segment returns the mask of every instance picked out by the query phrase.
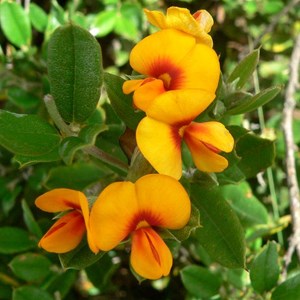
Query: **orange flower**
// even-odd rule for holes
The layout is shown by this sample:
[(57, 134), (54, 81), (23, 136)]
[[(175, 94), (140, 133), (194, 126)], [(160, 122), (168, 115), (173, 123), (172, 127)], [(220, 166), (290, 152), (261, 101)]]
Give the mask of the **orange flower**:
[(197, 40), (197, 42), (203, 43), (211, 47), (213, 46), (213, 42), (211, 36), (207, 33), (209, 33), (213, 24), (213, 19), (209, 13), (205, 10), (199, 10), (192, 15), (191, 15), (189, 10), (185, 8), (171, 7), (167, 9), (166, 17), (162, 12), (158, 11), (150, 11), (144, 8), (144, 11), (147, 17), (149, 22), (153, 25), (161, 29), (175, 29), (183, 32), (190, 35), (194, 36)]
[(90, 225), (91, 235), (94, 241), (96, 249), (92, 250), (101, 250), (108, 251), (112, 249), (129, 236), (131, 236), (131, 264), (136, 273), (145, 278), (150, 279), (156, 279), (168, 275), (172, 266), (172, 256), (170, 251), (162, 239), (156, 231), (158, 228), (179, 229), (186, 225), (190, 216), (191, 206), (189, 198), (186, 192), (179, 182), (172, 178), (167, 176), (156, 174), (151, 174), (140, 178), (135, 183), (127, 182), (117, 182), (113, 183), (104, 189), (92, 207), (90, 218)]
[(228, 165), (228, 161), (218, 153), (223, 152), (231, 152), (234, 145), (234, 139), (224, 125), (218, 122), (213, 121), (201, 123), (197, 123), (193, 122), (179, 125), (170, 125), (145, 116), (139, 124), (137, 129), (136, 136), (138, 146), (145, 157), (156, 170), (158, 173), (167, 175), (179, 179), (182, 174), (181, 145), (182, 141), (185, 141), (192, 155), (195, 164), (198, 169), (205, 172), (222, 172)]
[[(59, 212), (67, 212), (63, 216), (59, 218), (42, 238), (39, 243), (39, 246), (49, 252), (60, 253), (65, 253), (77, 247), (81, 241), (86, 231), (89, 215), (89, 208), (88, 201), (84, 194), (79, 191), (68, 189), (61, 189), (52, 190), (38, 197), (35, 202), (36, 206), (42, 210), (48, 212), (56, 213)], [(89, 243), (92, 244), (89, 238), (88, 236)]]
[(133, 100), (136, 107), (146, 112), (148, 116), (171, 125), (175, 116), (178, 123), (191, 121), (208, 107), (215, 98), (215, 93), (218, 83), (220, 72), (219, 60), (214, 50), (204, 44), (199, 44), (194, 37), (174, 29), (166, 29), (155, 33), (145, 38), (134, 47), (130, 55), (130, 63), (133, 69), (139, 73), (145, 75), (146, 79), (130, 80), (126, 81), (123, 86), (123, 91), (126, 95), (134, 91)]

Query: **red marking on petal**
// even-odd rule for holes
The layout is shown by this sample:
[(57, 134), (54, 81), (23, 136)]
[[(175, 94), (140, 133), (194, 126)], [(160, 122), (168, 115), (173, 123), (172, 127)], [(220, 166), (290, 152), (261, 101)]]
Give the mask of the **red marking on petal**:
[(63, 202), (64, 204), (72, 209), (79, 210), (81, 210), (81, 208), (79, 204), (76, 204), (68, 200), (64, 199), (63, 198)]
[(148, 242), (150, 246), (150, 248), (154, 258), (161, 267), (161, 262), (160, 257), (156, 249), (151, 240), (147, 231), (145, 230), (144, 232), (148, 241)]
[(221, 152), (219, 149), (215, 147), (210, 144), (203, 142), (202, 142), (207, 148), (213, 152), (218, 154), (219, 153)]
[(61, 228), (65, 226), (67, 223), (65, 222), (63, 222), (59, 224), (56, 226), (55, 226), (48, 231), (44, 236), (44, 238), (45, 238), (51, 235), (57, 231)]
[(201, 17), (201, 11), (198, 11), (194, 13), (193, 16), (197, 21), (199, 21)]

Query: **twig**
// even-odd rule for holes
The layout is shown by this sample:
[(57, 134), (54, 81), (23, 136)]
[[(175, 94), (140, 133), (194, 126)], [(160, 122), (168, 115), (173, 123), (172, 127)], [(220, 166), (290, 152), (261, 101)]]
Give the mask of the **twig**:
[(295, 147), (292, 127), (293, 119), (293, 112), (296, 104), (294, 96), (299, 83), (298, 75), (300, 63), (300, 33), (296, 39), (289, 66), (290, 72), (289, 81), (286, 89), (285, 96), (282, 125), (284, 135), (286, 150), (286, 163), (287, 181), (289, 193), (289, 198), (292, 221), (292, 234), (289, 239), (289, 246), (284, 259), (285, 263), (283, 277), (286, 276), (287, 268), (292, 258), (294, 252), (295, 250), (299, 261), (300, 261), (300, 201), (299, 188), (297, 180), (295, 162), (294, 153), (295, 155)]

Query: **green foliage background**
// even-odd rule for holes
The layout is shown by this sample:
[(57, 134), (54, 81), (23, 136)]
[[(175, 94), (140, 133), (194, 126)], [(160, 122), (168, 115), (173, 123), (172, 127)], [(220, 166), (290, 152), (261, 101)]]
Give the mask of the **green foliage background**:
[[(291, 233), (291, 221), (285, 170), (285, 152), (281, 123), (285, 86), (289, 79), (288, 67), (295, 37), (300, 31), (300, 1), (271, 0), (169, 1), (136, 0), (60, 1), (27, 1), (23, 3), (1, 0), (0, 7), (0, 240), (0, 299), (267, 299), (300, 299), (300, 270), (296, 255), (285, 270), (284, 259)], [(209, 10), (215, 21), (212, 31), (215, 51), (219, 54), (223, 76), (218, 89), (217, 99), (198, 120), (215, 119), (226, 124), (236, 141), (235, 153), (229, 154), (230, 168), (220, 174), (205, 174), (197, 171), (190, 177), (183, 178), (182, 183), (191, 195), (195, 208), (200, 210), (200, 227), (181, 243), (177, 242), (190, 234), (169, 232), (162, 233), (174, 237), (167, 242), (174, 256), (174, 267), (170, 277), (155, 281), (138, 282), (129, 269), (127, 248), (123, 246), (96, 257), (89, 252), (84, 243), (77, 250), (59, 256), (45, 252), (37, 247), (38, 240), (52, 224), (49, 215), (38, 210), (34, 205), (35, 198), (50, 189), (61, 187), (83, 190), (87, 195), (95, 195), (111, 182), (124, 179), (129, 158), (139, 159), (139, 154), (134, 153), (135, 144), (133, 131), (144, 114), (133, 112), (130, 96), (124, 96), (121, 91), (123, 80), (119, 76), (133, 72), (128, 62), (130, 50), (142, 38), (155, 30), (146, 21), (142, 9), (163, 10), (172, 5), (189, 8), (191, 12), (201, 9)], [(102, 49), (104, 75), (99, 72), (96, 85), (104, 82), (99, 103), (95, 111), (98, 96), (77, 115), (63, 115), (61, 107), (57, 106), (65, 121), (70, 122), (74, 135), (58, 131), (42, 99), (56, 86), (52, 79), (66, 77), (63, 73), (53, 75), (57, 65), (47, 64), (49, 39), (56, 28), (70, 22), (87, 30), (96, 38)], [(295, 141), (300, 147), (299, 91), (293, 124)], [(87, 58), (95, 53), (82, 52), (82, 82), (89, 80)], [(110, 158), (97, 159), (97, 147), (119, 160), (113, 167), (108, 164)], [(187, 153), (184, 157), (185, 172), (192, 167), (191, 158)], [(299, 154), (296, 150), (297, 173), (300, 174)], [(82, 101), (92, 97), (83, 90), (81, 97)], [(197, 213), (189, 226), (194, 227), (198, 221)], [(132, 177), (137, 170), (131, 169)], [(282, 276), (287, 271), (287, 280)]]

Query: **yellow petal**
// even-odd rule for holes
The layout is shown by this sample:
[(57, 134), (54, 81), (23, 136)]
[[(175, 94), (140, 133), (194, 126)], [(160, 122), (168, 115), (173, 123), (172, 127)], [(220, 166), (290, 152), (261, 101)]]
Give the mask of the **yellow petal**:
[(181, 177), (182, 172), (181, 149), (181, 139), (177, 129), (171, 126), (145, 116), (145, 118), (141, 120), (137, 128), (136, 135), (137, 143), (140, 150), (145, 157), (155, 169), (158, 173), (168, 175), (178, 179)]
[(144, 84), (135, 91), (133, 98), (134, 103), (136, 107), (144, 111), (147, 111), (149, 106), (150, 106), (156, 97), (165, 92), (164, 85), (162, 81), (163, 80), (155, 79)]
[(72, 209), (76, 209), (80, 210), (80, 199), (85, 197), (85, 195), (79, 191), (68, 189), (61, 188), (59, 189), (55, 189), (45, 193), (37, 198), (35, 201), (35, 205), (42, 210), (49, 212), (57, 212), (64, 211)]
[(211, 150), (200, 141), (188, 135), (184, 135), (184, 140), (186, 143), (191, 152), (193, 160), (195, 164), (198, 169), (204, 172), (221, 172), (225, 169), (226, 169), (228, 165), (228, 161), (225, 158)]
[(133, 226), (135, 226), (135, 217), (138, 212), (138, 208), (134, 184), (130, 182), (114, 182), (104, 189), (92, 207), (90, 215), (90, 228), (91, 238), (93, 241), (96, 248), (102, 250), (106, 251), (110, 250), (119, 244), (122, 240), (126, 238), (132, 230), (134, 230)]
[(179, 182), (173, 178), (165, 175), (156, 174), (152, 174), (141, 177), (135, 184), (137, 196), (139, 205), (139, 209), (143, 212), (144, 217), (147, 223), (152, 226), (173, 229), (179, 229), (186, 225), (190, 217), (191, 207), (189, 197), (185, 190)]
[(192, 15), (188, 9), (176, 7), (171, 7), (167, 9), (167, 15), (165, 17), (162, 12), (156, 11), (151, 11), (144, 9), (146, 15), (149, 22), (153, 25), (162, 29), (175, 29), (196, 37), (198, 42), (204, 43), (211, 47), (213, 46), (212, 38), (207, 34), (210, 30), (213, 24), (213, 20), (211, 16), (207, 11), (203, 10), (198, 11)]
[(167, 72), (171, 75), (175, 74), (179, 77), (181, 68), (180, 63), (184, 57), (186, 57), (190, 51), (195, 45), (195, 39), (193, 37), (172, 29), (167, 29), (155, 33), (148, 36), (139, 42), (132, 50), (130, 56), (130, 64), (132, 68), (141, 74), (147, 75), (158, 79), (159, 76)]
[(125, 94), (129, 94), (133, 92), (137, 89), (144, 83), (144, 79), (139, 79), (141, 80), (129, 80), (125, 81), (122, 87), (124, 95)]
[(184, 124), (188, 124), (196, 117), (208, 107), (210, 103), (214, 100), (215, 94), (203, 90), (193, 89), (184, 89), (182, 90), (175, 90), (164, 93), (155, 98), (145, 111), (149, 117), (165, 123), (173, 125)]
[(63, 216), (57, 221), (55, 223), (42, 238), (39, 243), (39, 246), (49, 252), (60, 253), (64, 253), (72, 250), (78, 246), (81, 241), (86, 229), (83, 217), (79, 212), (73, 211)]
[(234, 140), (232, 136), (222, 123), (211, 121), (212, 122), (196, 123), (194, 122), (185, 128), (185, 136), (189, 135), (196, 139), (212, 146), (217, 149), (221, 151), (227, 152), (231, 152), (233, 148), (234, 144)]
[(147, 228), (143, 227), (135, 231), (132, 236), (132, 240), (131, 259), (130, 257), (131, 264), (136, 273), (145, 278), (154, 280), (165, 276), (169, 275), (171, 267), (173, 262), (172, 255), (169, 249), (161, 238), (153, 229), (149, 227)]

